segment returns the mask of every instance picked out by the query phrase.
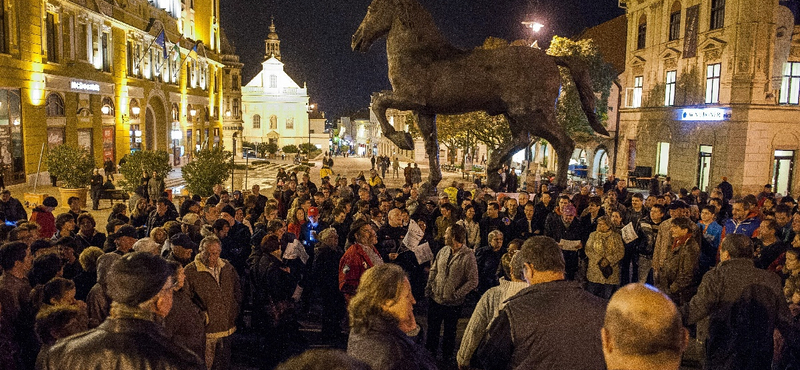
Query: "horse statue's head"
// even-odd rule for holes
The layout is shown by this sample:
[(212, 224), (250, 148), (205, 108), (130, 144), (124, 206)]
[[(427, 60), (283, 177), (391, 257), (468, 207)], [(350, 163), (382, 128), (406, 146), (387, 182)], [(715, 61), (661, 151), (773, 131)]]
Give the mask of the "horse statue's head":
[(396, 6), (400, 0), (373, 0), (369, 6), (366, 14), (360, 25), (352, 37), (351, 47), (354, 51), (367, 52), (374, 41), (386, 35), (390, 30), (396, 14)]

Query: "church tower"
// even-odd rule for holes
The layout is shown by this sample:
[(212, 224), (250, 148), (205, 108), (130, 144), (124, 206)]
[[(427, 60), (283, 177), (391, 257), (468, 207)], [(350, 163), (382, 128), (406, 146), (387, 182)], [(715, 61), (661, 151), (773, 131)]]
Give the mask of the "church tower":
[(270, 58), (274, 56), (276, 59), (281, 60), (280, 47), (280, 41), (278, 37), (274, 23), (274, 17), (272, 17), (271, 22), (270, 28), (270, 32), (265, 42), (266, 43), (265, 60)]

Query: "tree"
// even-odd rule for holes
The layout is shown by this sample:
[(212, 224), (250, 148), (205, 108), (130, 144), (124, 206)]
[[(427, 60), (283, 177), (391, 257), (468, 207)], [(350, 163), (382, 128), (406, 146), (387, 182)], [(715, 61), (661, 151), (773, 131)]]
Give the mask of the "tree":
[(314, 144), (308, 143), (303, 143), (299, 145), (299, 149), (300, 153), (308, 154), (318, 149), (316, 147)]
[(183, 176), (187, 183), (187, 188), (192, 194), (196, 194), (204, 197), (212, 195), (214, 186), (223, 182), (229, 177), (232, 164), (232, 160), (233, 154), (229, 151), (225, 151), (219, 146), (211, 148), (205, 148), (199, 151), (195, 152), (195, 160), (191, 162), (183, 167)]
[[(602, 122), (607, 121), (608, 101), (611, 87), (616, 77), (616, 74), (610, 64), (604, 61), (599, 51), (591, 39), (580, 40), (576, 41), (554, 35), (546, 54), (575, 59), (587, 66), (592, 80), (592, 87), (595, 93), (599, 93), (600, 97), (596, 103), (597, 118)], [(567, 131), (572, 138), (579, 142), (585, 142), (593, 138), (594, 133), (582, 108), (579, 96), (569, 70), (559, 66), (562, 79), (562, 88), (557, 107), (557, 120)]]
[[(271, 143), (265, 143), (264, 148), (265, 152), (271, 154), (269, 155), (274, 155), (278, 150), (279, 149), (277, 144), (275, 143), (269, 142)], [(259, 151), (261, 148), (260, 146)]]
[(119, 182), (123, 189), (129, 192), (134, 192), (140, 183), (143, 173), (150, 175), (155, 171), (157, 176), (163, 179), (172, 169), (169, 158), (169, 152), (163, 150), (153, 151), (145, 150), (143, 151), (137, 151), (127, 156), (125, 163), (119, 167), (119, 171), (125, 178)]
[(54, 148), (49, 150), (46, 158), (45, 163), (51, 176), (55, 177), (63, 182), (64, 188), (75, 189), (84, 188), (90, 184), (92, 174), (95, 167), (95, 161), (91, 154), (86, 148), (78, 146), (59, 145)]
[(282, 150), (284, 153), (291, 154), (298, 153), (299, 151), (298, 147), (295, 145), (287, 145), (282, 148)]

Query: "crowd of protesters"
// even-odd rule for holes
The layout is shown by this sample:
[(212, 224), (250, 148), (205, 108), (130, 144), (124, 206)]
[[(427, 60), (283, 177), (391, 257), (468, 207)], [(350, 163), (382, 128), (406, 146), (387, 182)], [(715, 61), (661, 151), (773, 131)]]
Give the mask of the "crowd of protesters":
[[(300, 322), (316, 319), (321, 325), (321, 339), (333, 345), (347, 343), (347, 354), (375, 369), (430, 369), (446, 366), (492, 369), (603, 369), (604, 358), (618, 370), (625, 361), (652, 361), (662, 367), (678, 362), (691, 336), (704, 345), (706, 368), (796, 369), (800, 347), (800, 218), (794, 198), (772, 193), (769, 186), (757, 195), (734, 197), (732, 186), (725, 180), (709, 193), (652, 187), (649, 194), (629, 191), (625, 180), (610, 178), (602, 187), (583, 186), (574, 194), (544, 185), (536, 192), (496, 193), (481, 185), (471, 190), (456, 181), (434, 199), (419, 195), (416, 170), (407, 166), (402, 187), (388, 190), (379, 171), (399, 178), (399, 162), (379, 157), (377, 168), (350, 179), (327, 172), (317, 185), (308, 173), (279, 170), (271, 194), (261, 194), (260, 186), (229, 191), (218, 185), (206, 200), (196, 196), (174, 203), (165, 194), (163, 180), (145, 175), (129, 204), (114, 204), (105, 230), (97, 230), (93, 213), (81, 209), (79, 198), (69, 199), (69, 211), (54, 216), (58, 201), (50, 196), (30, 213), (5, 189), (0, 196), (0, 236), (5, 241), (0, 250), (0, 369), (75, 368), (137, 363), (130, 368), (230, 368), (234, 333), (245, 328), (258, 333), (261, 365), (267, 369), (305, 350)], [(459, 349), (456, 336), (458, 319), (472, 312)], [(630, 313), (662, 307), (643, 318)], [(416, 324), (416, 317), (427, 316), (425, 329)], [(504, 190), (517, 188), (509, 175)], [(429, 248), (433, 258), (426, 258), (419, 250)]]

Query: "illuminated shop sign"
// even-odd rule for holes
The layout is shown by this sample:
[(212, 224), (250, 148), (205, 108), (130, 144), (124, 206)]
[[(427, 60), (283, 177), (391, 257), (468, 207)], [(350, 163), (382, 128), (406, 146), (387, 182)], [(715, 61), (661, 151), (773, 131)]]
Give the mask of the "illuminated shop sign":
[(100, 92), (100, 87), (99, 83), (74, 80), (70, 80), (70, 88), (73, 90), (93, 92)]
[(718, 108), (703, 108), (699, 109), (679, 109), (679, 120), (686, 121), (725, 121), (731, 119), (731, 114), (730, 110)]

